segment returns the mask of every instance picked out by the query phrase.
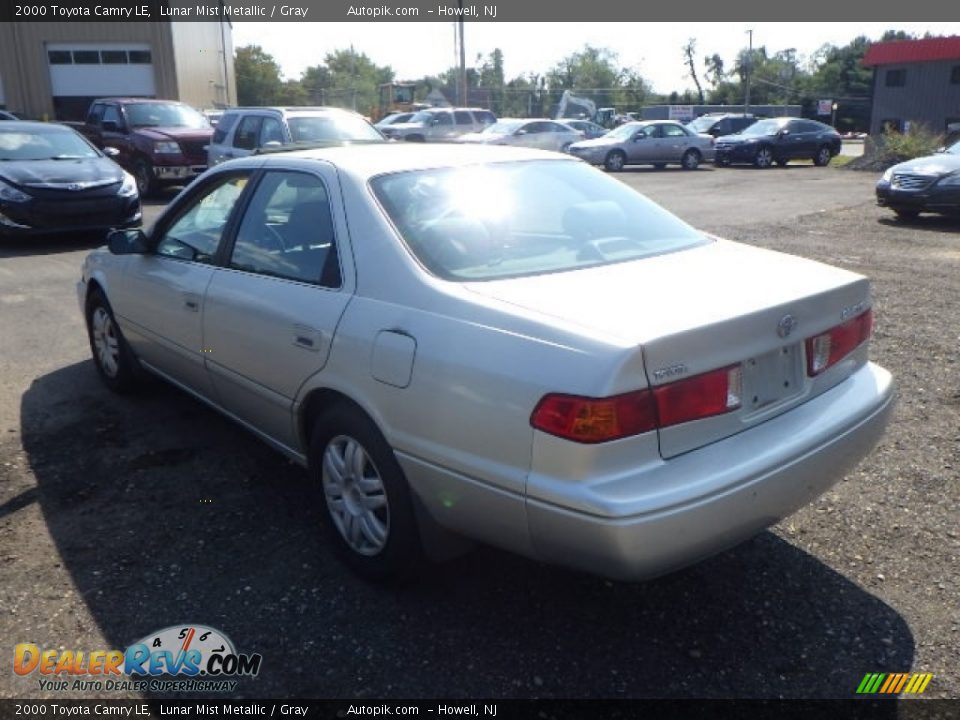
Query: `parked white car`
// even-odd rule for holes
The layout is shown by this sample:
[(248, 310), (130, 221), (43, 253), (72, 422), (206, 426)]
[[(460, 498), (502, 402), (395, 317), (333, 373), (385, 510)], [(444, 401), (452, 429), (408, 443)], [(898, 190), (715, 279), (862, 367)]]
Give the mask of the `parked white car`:
[(471, 133), (460, 137), (459, 142), (518, 146), (557, 151), (566, 151), (572, 143), (584, 139), (584, 134), (562, 123), (546, 119), (526, 119), (504, 118), (478, 133)]
[(386, 125), (379, 128), (387, 138), (412, 142), (451, 142), (465, 134), (482, 131), (486, 127), (495, 123), (497, 119), (491, 111), (478, 108), (431, 108), (416, 112), (407, 122)]
[(878, 442), (894, 401), (891, 375), (868, 360), (872, 313), (868, 279), (847, 270), (724, 240), (696, 230), (605, 173), (563, 154), (515, 148), (395, 143), (278, 153), (226, 163), (208, 171), (172, 202), (150, 231), (117, 231), (85, 260), (77, 290), (96, 367), (107, 387), (129, 391), (143, 370), (158, 375), (226, 414), (308, 470), (328, 519), (324, 529), (350, 566), (371, 578), (402, 576), (464, 536), (538, 559), (616, 578), (635, 579), (657, 575), (732, 546), (805, 505), (831, 486)]

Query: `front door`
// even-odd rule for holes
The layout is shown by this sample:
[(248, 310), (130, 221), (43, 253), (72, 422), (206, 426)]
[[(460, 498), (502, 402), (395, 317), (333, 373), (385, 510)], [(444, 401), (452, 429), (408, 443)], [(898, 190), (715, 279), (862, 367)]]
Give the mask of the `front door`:
[(233, 212), (250, 176), (247, 172), (217, 175), (195, 189), (176, 214), (156, 228), (151, 239), (153, 250), (150, 254), (132, 257), (124, 284), (115, 290), (122, 295), (115, 304), (126, 312), (120, 321), (134, 351), (143, 362), (187, 387), (207, 397), (213, 397), (204, 361), (209, 349), (203, 338), (202, 320), (204, 296), (215, 269), (213, 263), (233, 216)]

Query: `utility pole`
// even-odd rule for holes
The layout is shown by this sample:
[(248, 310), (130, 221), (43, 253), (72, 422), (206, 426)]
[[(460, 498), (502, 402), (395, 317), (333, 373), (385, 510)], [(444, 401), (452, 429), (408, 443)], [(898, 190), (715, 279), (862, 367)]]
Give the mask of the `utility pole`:
[(747, 59), (746, 76), (745, 101), (744, 113), (749, 115), (750, 109), (751, 80), (753, 60), (752, 49), (752, 38), (753, 30), (749, 29), (747, 32), (749, 36), (749, 47)]
[(463, 8), (463, 0), (458, 0), (458, 5), (461, 11), (458, 22), (459, 40), (459, 76), (458, 78), (461, 89), (461, 106), (468, 106), (466, 68), (465, 61), (464, 28), (464, 21), (462, 12)]

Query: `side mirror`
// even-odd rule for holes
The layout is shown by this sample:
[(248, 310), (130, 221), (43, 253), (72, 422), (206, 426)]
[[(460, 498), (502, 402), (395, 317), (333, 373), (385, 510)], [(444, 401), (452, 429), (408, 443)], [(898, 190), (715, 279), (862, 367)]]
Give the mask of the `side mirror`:
[(276, 140), (272, 140), (263, 144), (262, 148), (278, 148), (282, 147), (282, 143)]
[(645, 134), (641, 133), (634, 136), (633, 139), (634, 142), (638, 142), (643, 140), (647, 137)]
[(119, 132), (120, 128), (117, 122), (110, 120), (106, 120), (101, 123), (103, 131), (114, 132)]
[(139, 229), (129, 229), (125, 230), (111, 230), (107, 236), (107, 242), (108, 248), (111, 253), (116, 255), (137, 254), (146, 254), (149, 249), (149, 242), (147, 237), (143, 231)]
[(790, 131), (787, 129), (783, 129), (779, 131), (778, 135), (782, 137), (782, 136), (786, 136), (790, 134)]
[(103, 147), (103, 153), (107, 156), (111, 158), (115, 158), (119, 156), (121, 152), (117, 148), (109, 146)]

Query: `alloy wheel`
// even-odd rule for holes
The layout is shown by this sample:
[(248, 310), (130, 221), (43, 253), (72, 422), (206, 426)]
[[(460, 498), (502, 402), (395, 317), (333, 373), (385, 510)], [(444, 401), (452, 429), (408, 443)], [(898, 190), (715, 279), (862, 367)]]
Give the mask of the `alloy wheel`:
[(338, 435), (329, 442), (323, 454), (322, 465), (322, 483), (327, 506), (333, 523), (349, 547), (359, 555), (372, 556), (381, 552), (387, 543), (390, 530), (390, 511), (385, 488), (378, 469), (361, 443), (348, 435)]
[(111, 378), (116, 378), (119, 372), (120, 356), (119, 341), (114, 323), (108, 311), (103, 306), (99, 306), (92, 312), (92, 335), (98, 363), (105, 375)]

